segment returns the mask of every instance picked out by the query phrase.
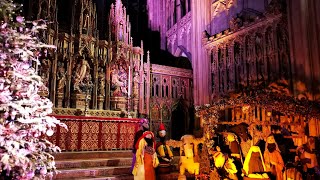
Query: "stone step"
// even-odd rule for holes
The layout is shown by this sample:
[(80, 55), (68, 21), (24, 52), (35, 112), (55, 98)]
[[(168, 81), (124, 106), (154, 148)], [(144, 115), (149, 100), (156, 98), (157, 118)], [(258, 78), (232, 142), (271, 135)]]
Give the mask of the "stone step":
[(80, 168), (99, 167), (105, 166), (103, 167), (126, 166), (131, 166), (132, 162), (132, 157), (118, 157), (116, 158), (106, 158), (84, 159), (75, 159), (57, 160), (55, 161), (57, 169), (61, 169)]
[[(179, 172), (171, 172), (173, 173), (165, 174), (158, 175), (158, 178), (156, 179), (163, 180), (177, 180), (179, 176)], [(186, 175), (186, 179), (189, 180), (195, 180), (195, 175), (192, 175), (188, 173), (184, 174)]]
[(64, 152), (53, 154), (53, 157), (54, 155), (56, 161), (58, 160), (77, 159), (82, 159), (87, 158), (85, 159), (103, 158), (117, 158), (132, 157), (132, 152), (129, 150), (125, 150), (127, 151), (87, 151), (69, 152)]
[(111, 176), (99, 177), (95, 177), (83, 178), (78, 179), (80, 180), (132, 180), (134, 179), (133, 175), (128, 174), (128, 175)]
[[(125, 174), (127, 175), (110, 176), (103, 176), (97, 177), (99, 176), (94, 176), (82, 178), (68, 178), (68, 180), (102, 180), (132, 180), (134, 179), (133, 175), (129, 174)], [(173, 172), (169, 174), (164, 174), (158, 175), (157, 179), (162, 180), (177, 180), (179, 176), (179, 173), (177, 172)], [(186, 173), (186, 176), (187, 180), (194, 180), (196, 176)]]
[(65, 179), (63, 180), (72, 179), (76, 179), (85, 178), (96, 177), (107, 176), (126, 175), (130, 174), (130, 170), (131, 166), (120, 166), (118, 167), (98, 167), (82, 168), (62, 169), (58, 169), (59, 173), (54, 176), (54, 179)]

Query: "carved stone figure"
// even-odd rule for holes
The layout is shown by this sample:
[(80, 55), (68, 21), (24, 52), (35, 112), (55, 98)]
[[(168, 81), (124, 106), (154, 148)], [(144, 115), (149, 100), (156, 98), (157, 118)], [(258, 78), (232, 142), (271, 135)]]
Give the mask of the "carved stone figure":
[(80, 93), (82, 92), (80, 88), (80, 86), (82, 86), (85, 78), (89, 78), (89, 76), (91, 80), (90, 70), (90, 66), (87, 60), (86, 61), (86, 56), (82, 56), (81, 59), (80, 64), (78, 64), (75, 70), (74, 81), (74, 90), (79, 92)]
[(114, 65), (111, 71), (112, 88), (113, 92), (113, 96), (123, 96), (127, 95), (128, 91), (127, 90), (127, 82), (128, 78), (127, 73), (123, 65)]
[(134, 84), (134, 89), (132, 90), (134, 90), (133, 94), (136, 95), (138, 95), (139, 89), (139, 85), (140, 77), (138, 72), (136, 72), (138, 71), (134, 72), (133, 80)]
[(66, 74), (65, 69), (62, 63), (59, 63), (58, 68), (57, 78), (58, 80), (58, 84), (57, 88), (58, 92), (63, 92), (63, 90), (66, 84)]
[(80, 69), (77, 70), (78, 77), (80, 81), (81, 82), (82, 82), (84, 78), (88, 71), (90, 71), (90, 66), (86, 59), (84, 58), (83, 57), (81, 61), (81, 65)]
[(101, 96), (105, 96), (105, 71), (104, 73), (103, 68), (100, 68), (98, 78), (99, 76), (99, 93)]
[(122, 22), (120, 22), (119, 29), (119, 41), (123, 41), (123, 35), (124, 37), (123, 30), (123, 26)]
[(88, 24), (89, 22), (88, 23), (89, 19), (89, 15), (88, 14), (84, 14), (84, 20), (83, 29), (88, 29), (86, 28), (90, 25)]
[(51, 69), (51, 60), (48, 52), (45, 48), (41, 54), (40, 63), (41, 61), (41, 66), (40, 75), (45, 86), (48, 87), (49, 80)]

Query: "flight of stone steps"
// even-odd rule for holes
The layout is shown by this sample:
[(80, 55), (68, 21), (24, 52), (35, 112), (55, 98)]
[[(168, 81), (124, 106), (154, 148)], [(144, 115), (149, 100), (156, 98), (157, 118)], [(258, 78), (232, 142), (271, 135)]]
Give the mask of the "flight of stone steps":
[[(64, 152), (54, 155), (57, 169), (60, 172), (52, 179), (67, 180), (132, 180), (134, 179), (130, 171), (132, 160), (132, 155), (131, 151), (83, 151), (81, 152)], [(179, 175), (177, 170), (169, 174), (163, 174), (158, 176), (157, 179), (162, 180), (177, 180)], [(174, 164), (178, 165), (179, 158), (177, 155), (174, 159)], [(194, 179), (194, 176), (190, 175), (187, 175), (188, 179)]]
[(82, 152), (64, 152), (54, 155), (55, 157), (56, 166), (59, 172), (58, 174), (54, 176), (54, 179), (69, 180), (83, 180), (87, 179), (98, 180), (129, 180), (134, 179), (130, 172), (130, 170), (132, 159), (132, 155), (131, 151), (84, 151)]

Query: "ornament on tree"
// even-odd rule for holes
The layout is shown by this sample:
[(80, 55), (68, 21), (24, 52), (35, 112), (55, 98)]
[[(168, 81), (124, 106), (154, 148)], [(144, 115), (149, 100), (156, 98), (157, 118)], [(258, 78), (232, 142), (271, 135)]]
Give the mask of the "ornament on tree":
[(53, 156), (50, 153), (60, 152), (60, 148), (54, 145), (46, 139), (46, 135), (52, 135), (56, 126), (68, 127), (53, 117), (48, 116), (52, 111), (52, 103), (49, 99), (41, 97), (38, 93), (43, 86), (42, 79), (36, 74), (35, 69), (30, 65), (34, 62), (39, 64), (37, 56), (35, 54), (43, 48), (54, 48), (54, 46), (43, 44), (37, 37), (38, 33), (46, 28), (44, 21), (40, 21), (26, 22), (23, 17), (16, 15), (18, 11), (19, 6), (13, 3), (13, 0), (1, 0), (0, 3), (0, 120), (0, 148), (1, 146), (0, 158), (1, 172), (0, 177), (4, 177), (4, 179), (44, 179), (48, 175), (53, 175), (56, 169)]

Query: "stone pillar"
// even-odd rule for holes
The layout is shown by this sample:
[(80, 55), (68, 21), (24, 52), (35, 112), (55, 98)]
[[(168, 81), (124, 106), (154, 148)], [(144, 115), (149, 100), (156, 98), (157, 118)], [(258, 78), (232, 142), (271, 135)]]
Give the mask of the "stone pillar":
[[(191, 43), (192, 41), (191, 47), (193, 72), (194, 94), (194, 105), (201, 105), (209, 103), (210, 91), (210, 87), (211, 82), (209, 82), (210, 68), (210, 61), (207, 56), (204, 48), (202, 44), (202, 35), (204, 30), (206, 30), (208, 24), (210, 24), (210, 2), (205, 0), (201, 1), (195, 0), (191, 0), (191, 25), (192, 23), (191, 32)], [(210, 32), (209, 28), (207, 31)]]
[(105, 98), (106, 97), (100, 95), (98, 96), (97, 97), (97, 106), (99, 107), (96, 107), (100, 110), (104, 110), (103, 109)]
[(288, 23), (290, 50), (292, 62), (293, 77), (295, 81), (301, 81), (306, 83), (308, 90), (314, 93), (319, 93), (320, 75), (320, 34), (319, 36), (320, 28), (320, 11), (318, 10), (320, 7), (320, 1), (316, 0), (307, 1), (303, 0), (287, 0)]
[(150, 102), (150, 87), (151, 81), (150, 83), (151, 79), (150, 66), (150, 54), (148, 50), (147, 54), (147, 58), (146, 73), (146, 87), (147, 85), (146, 92), (146, 100), (145, 102), (147, 106), (146, 107), (146, 115), (147, 113), (149, 117), (150, 115), (150, 106), (149, 108)]
[(181, 11), (181, 5), (180, 0), (176, 0), (175, 9), (176, 7), (176, 21), (177, 19), (176, 23), (177, 22), (182, 18), (181, 15), (182, 14)]
[(227, 86), (229, 91), (233, 91), (235, 88), (235, 76), (234, 72), (235, 68), (233, 67), (235, 67), (234, 58), (234, 42), (232, 41), (233, 42), (229, 43), (228, 47), (228, 51), (227, 68), (228, 73), (229, 71), (228, 76), (228, 86)]
[(59, 92), (58, 94), (57, 92), (57, 106), (58, 108), (62, 108), (63, 107), (64, 93)]
[(227, 92), (227, 88), (228, 84), (227, 79), (228, 81), (227, 76), (227, 57), (228, 53), (227, 46), (225, 43), (222, 47), (221, 52), (222, 55), (223, 53), (223, 69), (224, 69), (223, 73), (224, 73), (223, 77), (224, 78), (223, 80), (224, 84), (223, 88), (224, 86), (223, 92)]
[(212, 51), (213, 55), (213, 62), (211, 67), (213, 68), (211, 70), (214, 76), (215, 77), (211, 77), (214, 78), (214, 83), (215, 83), (212, 91), (213, 95), (214, 96), (218, 94), (219, 90), (219, 84), (218, 86), (219, 81), (218, 72), (217, 74), (218, 70), (218, 48), (216, 47), (214, 47)]
[[(71, 98), (73, 103), (74, 103), (73, 106), (74, 108), (79, 109), (85, 109), (86, 103), (86, 99), (88, 102), (89, 103), (91, 99), (91, 95), (87, 95), (86, 97), (86, 94), (73, 94)], [(87, 104), (87, 109), (89, 109), (89, 104)]]

